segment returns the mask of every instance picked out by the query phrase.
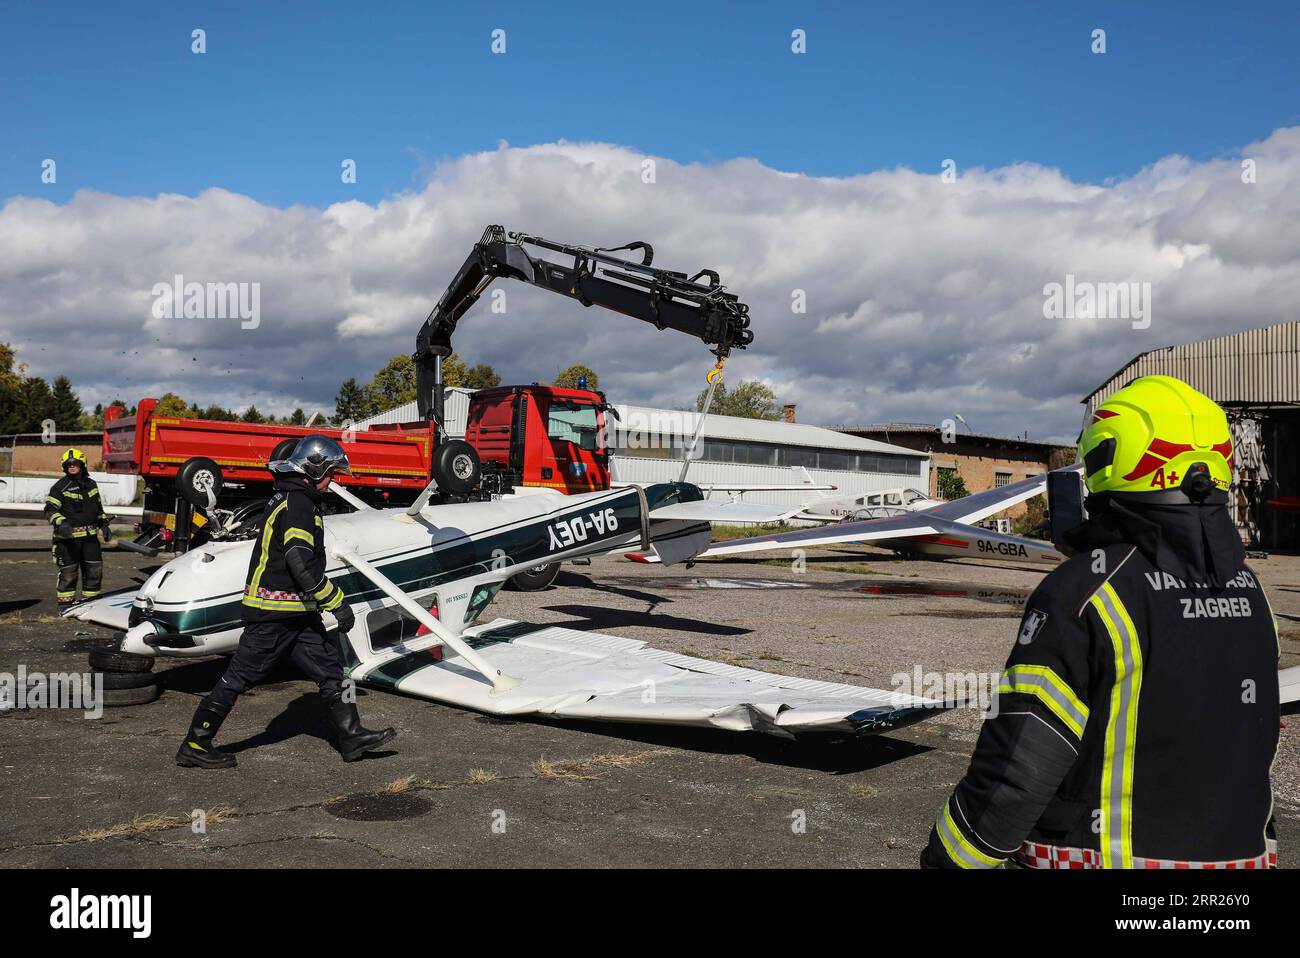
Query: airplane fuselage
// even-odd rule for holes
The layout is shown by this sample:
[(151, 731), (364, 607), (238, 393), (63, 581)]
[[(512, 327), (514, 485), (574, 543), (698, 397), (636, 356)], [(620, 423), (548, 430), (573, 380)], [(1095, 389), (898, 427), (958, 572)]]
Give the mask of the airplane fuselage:
[[(325, 517), (324, 532), (328, 559), (326, 575), (343, 588), (357, 616), (348, 638), (355, 645), (366, 644), (371, 634), (372, 614), (394, 603), (337, 555), (354, 550), (426, 608), (436, 604), (438, 620), (457, 635), (483, 611), (507, 578), (524, 568), (624, 548), (642, 541), (643, 491), (632, 488), (569, 496), (548, 492), (505, 497), (489, 502), (427, 506), (413, 517), (400, 510), (369, 510)], [(157, 570), (134, 595), (122, 650), (151, 655), (199, 656), (233, 652), (242, 630), (241, 602), (253, 541), (208, 544), (175, 558)], [(391, 626), (392, 615), (378, 617)]]

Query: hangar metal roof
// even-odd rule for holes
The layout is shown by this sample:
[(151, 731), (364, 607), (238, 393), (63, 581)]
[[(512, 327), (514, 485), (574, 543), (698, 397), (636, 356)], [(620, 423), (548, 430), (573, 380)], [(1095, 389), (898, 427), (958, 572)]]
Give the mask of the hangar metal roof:
[(1169, 346), (1140, 353), (1080, 401), (1092, 407), (1102, 402), (1131, 381), (1145, 375), (1168, 375), (1181, 379), (1222, 405), (1292, 405), (1300, 403), (1300, 322), (1288, 322), (1179, 345)]

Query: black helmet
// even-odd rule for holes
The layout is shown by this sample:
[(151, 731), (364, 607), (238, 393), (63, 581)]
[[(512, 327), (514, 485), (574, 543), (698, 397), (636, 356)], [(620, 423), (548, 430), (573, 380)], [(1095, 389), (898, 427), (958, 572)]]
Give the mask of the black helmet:
[(299, 441), (287, 458), (269, 462), (268, 467), (274, 472), (300, 473), (316, 483), (331, 473), (350, 473), (350, 465), (346, 453), (337, 441), (321, 435), (309, 435)]

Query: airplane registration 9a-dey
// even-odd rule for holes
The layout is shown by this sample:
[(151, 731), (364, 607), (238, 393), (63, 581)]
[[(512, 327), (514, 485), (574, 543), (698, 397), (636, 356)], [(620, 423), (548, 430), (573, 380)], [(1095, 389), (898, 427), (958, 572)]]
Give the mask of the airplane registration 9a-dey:
[[(574, 495), (529, 489), (491, 501), (418, 505), (405, 509), (364, 509), (323, 518), (329, 578), (342, 587), (357, 616), (351, 631), (337, 635), (351, 678), (360, 685), (396, 691), (492, 714), (712, 727), (795, 737), (807, 732), (857, 736), (906, 725), (939, 711), (940, 703), (891, 691), (777, 675), (655, 649), (644, 642), (606, 634), (499, 619), (482, 622), (482, 614), (506, 579), (524, 567), (637, 548), (653, 548), (665, 561), (679, 562), (703, 552), (711, 542), (710, 522), (770, 521), (783, 507), (707, 499), (690, 483), (668, 483)], [(65, 615), (119, 631), (121, 651), (152, 656), (192, 657), (232, 653), (239, 641), (241, 599), (253, 541), (210, 542), (159, 567), (140, 588), (113, 593), (70, 609)]]

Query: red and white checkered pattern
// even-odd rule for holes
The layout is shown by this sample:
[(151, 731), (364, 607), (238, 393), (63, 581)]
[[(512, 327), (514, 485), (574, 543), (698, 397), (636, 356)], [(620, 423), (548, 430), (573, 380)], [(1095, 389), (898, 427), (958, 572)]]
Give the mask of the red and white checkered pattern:
[[(1021, 867), (1036, 869), (1098, 869), (1102, 867), (1102, 857), (1099, 850), (1045, 844), (1025, 841), (1014, 858)], [(1250, 870), (1276, 867), (1276, 842), (1269, 840), (1267, 852), (1251, 859), (1211, 862), (1181, 861), (1134, 857), (1133, 869), (1201, 870)]]
[(268, 589), (260, 587), (256, 591), (256, 597), (264, 599), (279, 601), (295, 601), (302, 602), (307, 601), (307, 597), (301, 594), (294, 592)]

